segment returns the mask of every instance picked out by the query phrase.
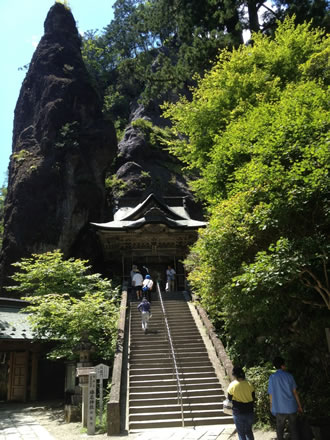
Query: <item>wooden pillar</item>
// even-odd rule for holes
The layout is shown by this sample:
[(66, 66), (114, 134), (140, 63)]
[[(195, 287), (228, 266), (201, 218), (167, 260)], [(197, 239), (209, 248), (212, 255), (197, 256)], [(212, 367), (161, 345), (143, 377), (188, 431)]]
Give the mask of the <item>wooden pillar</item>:
[(38, 385), (38, 363), (39, 353), (34, 352), (32, 353), (31, 368), (31, 381), (30, 400), (32, 401), (36, 401), (37, 399)]
[(177, 268), (176, 261), (176, 257), (174, 254), (173, 261), (173, 267), (176, 273), (176, 274), (174, 278), (174, 290), (177, 291), (178, 291), (178, 279)]
[(124, 282), (125, 278), (125, 259), (123, 254), (122, 256), (122, 282)]

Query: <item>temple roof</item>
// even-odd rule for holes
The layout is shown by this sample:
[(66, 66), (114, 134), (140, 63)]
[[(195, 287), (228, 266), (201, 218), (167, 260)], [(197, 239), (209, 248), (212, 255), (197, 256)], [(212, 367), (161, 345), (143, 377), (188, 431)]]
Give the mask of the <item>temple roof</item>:
[(191, 218), (184, 205), (182, 206), (169, 206), (159, 199), (154, 194), (150, 194), (145, 200), (134, 207), (124, 206), (117, 211), (114, 216), (114, 220), (106, 223), (90, 223), (98, 229), (113, 231), (118, 230), (137, 229), (142, 227), (147, 224), (164, 224), (173, 229), (197, 229), (206, 226), (206, 222), (191, 219)]
[(28, 320), (28, 314), (23, 312), (24, 308), (27, 304), (23, 301), (19, 300), (12, 300), (5, 298), (1, 298), (0, 303), (0, 340), (6, 339), (13, 340), (29, 340), (33, 339), (33, 333), (30, 324)]

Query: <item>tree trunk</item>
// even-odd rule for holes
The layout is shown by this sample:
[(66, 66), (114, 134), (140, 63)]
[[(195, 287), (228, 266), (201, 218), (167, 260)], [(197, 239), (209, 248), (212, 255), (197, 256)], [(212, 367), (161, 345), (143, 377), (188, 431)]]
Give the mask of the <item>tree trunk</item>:
[(248, 0), (247, 3), (248, 9), (249, 23), (249, 27), (251, 32), (258, 32), (260, 31), (260, 27), (258, 15), (258, 11), (257, 2), (254, 0)]

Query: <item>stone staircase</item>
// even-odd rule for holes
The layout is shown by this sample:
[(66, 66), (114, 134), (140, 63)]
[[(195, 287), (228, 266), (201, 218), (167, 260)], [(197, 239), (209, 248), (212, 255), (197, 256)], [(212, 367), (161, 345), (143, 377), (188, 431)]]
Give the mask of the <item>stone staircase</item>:
[[(176, 376), (174, 372), (160, 301), (152, 301), (152, 317), (149, 322), (149, 330), (146, 334), (142, 331), (140, 314), (137, 308), (138, 302), (131, 302), (130, 321), (129, 364), (129, 430), (139, 429), (182, 426), (181, 406), (178, 400)], [(222, 402), (224, 398), (224, 394), (209, 357), (200, 333), (191, 314), (188, 304), (181, 293), (169, 296), (164, 294), (164, 304), (173, 342), (182, 390), (184, 418), (184, 425), (189, 426), (233, 423), (231, 416), (225, 415), (222, 411)]]

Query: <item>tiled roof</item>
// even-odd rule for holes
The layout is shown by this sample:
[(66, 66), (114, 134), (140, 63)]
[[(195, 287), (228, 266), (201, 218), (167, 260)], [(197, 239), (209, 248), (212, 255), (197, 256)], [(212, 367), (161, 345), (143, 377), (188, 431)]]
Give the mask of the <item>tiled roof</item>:
[(28, 319), (28, 314), (24, 312), (24, 307), (23, 309), (19, 303), (18, 305), (12, 304), (8, 305), (0, 301), (0, 340), (6, 339), (17, 340), (26, 340), (33, 339), (32, 331)]
[(206, 226), (206, 222), (191, 219), (184, 207), (176, 206), (177, 207), (168, 206), (157, 198), (154, 194), (150, 194), (144, 201), (133, 208), (129, 207), (122, 207), (115, 215), (113, 221), (102, 223), (90, 223), (98, 229), (111, 231), (118, 230), (138, 229), (147, 224), (166, 224), (168, 227), (176, 229), (191, 229), (195, 230)]

